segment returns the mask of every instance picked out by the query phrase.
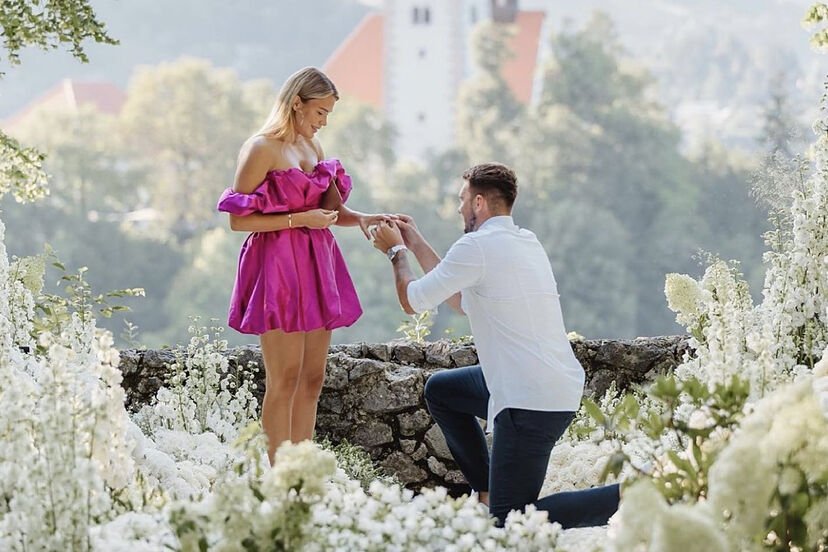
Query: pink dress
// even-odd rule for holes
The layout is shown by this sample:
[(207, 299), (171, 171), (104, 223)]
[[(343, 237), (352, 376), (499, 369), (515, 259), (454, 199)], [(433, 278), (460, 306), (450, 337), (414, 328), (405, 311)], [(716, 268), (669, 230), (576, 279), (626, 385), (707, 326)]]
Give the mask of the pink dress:
[[(228, 325), (242, 333), (259, 335), (275, 328), (285, 332), (308, 331), (323, 328), (330, 330), (352, 324), (362, 315), (362, 309), (342, 255), (330, 229), (293, 228), (276, 231), (252, 232), (241, 248), (238, 269), (229, 311)], [(344, 203), (352, 188), (352, 182), (337, 158), (320, 161), (310, 173), (298, 168), (270, 171), (252, 194), (236, 193), (230, 187), (224, 191), (217, 205), (218, 210), (242, 216), (254, 213), (295, 213), (319, 208), (323, 194), (334, 181)]]

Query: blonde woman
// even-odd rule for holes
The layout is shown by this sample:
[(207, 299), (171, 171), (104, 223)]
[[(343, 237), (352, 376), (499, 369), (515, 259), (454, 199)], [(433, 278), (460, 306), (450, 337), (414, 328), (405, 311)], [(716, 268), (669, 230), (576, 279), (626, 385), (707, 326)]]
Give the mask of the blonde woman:
[(391, 218), (385, 215), (370, 215), (350, 210), (345, 205), (353, 184), (337, 158), (327, 159), (315, 134), (324, 126), (338, 99), (338, 91), (329, 78), (316, 68), (309, 67), (292, 74), (284, 84), (265, 125), (241, 147), (233, 189), (227, 188), (219, 200), (218, 209), (229, 213), (231, 229), (251, 233), (242, 246), (229, 313), (229, 326), (242, 333), (259, 335), (266, 374), (266, 388), (261, 423), (269, 442), (269, 458), (272, 463), (274, 452), (283, 441), (297, 442), (312, 438), (332, 329), (354, 324), (362, 312), (350, 275), (329, 226), (360, 226), (368, 238), (368, 226)]

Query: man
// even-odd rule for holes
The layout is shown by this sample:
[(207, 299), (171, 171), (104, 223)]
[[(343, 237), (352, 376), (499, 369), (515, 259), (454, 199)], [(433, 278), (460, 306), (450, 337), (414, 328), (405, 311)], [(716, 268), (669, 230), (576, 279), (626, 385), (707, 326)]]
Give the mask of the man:
[[(584, 382), (584, 370), (574, 355), (565, 332), (556, 284), (545, 250), (532, 232), (516, 226), (510, 214), (518, 191), (515, 173), (503, 164), (486, 163), (465, 171), (459, 209), (465, 223), (465, 235), (455, 242), (442, 261), (419, 232), (412, 218), (404, 215), (391, 224), (383, 223), (373, 230), (374, 246), (391, 258), (400, 305), (409, 315), (431, 309), (445, 301), (459, 313), (468, 315), (481, 365), (438, 372), (425, 383), (425, 400), (466, 480), (502, 525), (509, 512), (533, 503), (565, 528), (605, 524), (619, 505), (619, 485), (556, 494), (538, 500), (553, 446), (571, 422), (580, 404)], [(413, 252), (426, 275), (418, 281), (410, 267), (407, 251)], [(487, 419), (486, 429), (493, 432), (491, 458), (478, 418)]]

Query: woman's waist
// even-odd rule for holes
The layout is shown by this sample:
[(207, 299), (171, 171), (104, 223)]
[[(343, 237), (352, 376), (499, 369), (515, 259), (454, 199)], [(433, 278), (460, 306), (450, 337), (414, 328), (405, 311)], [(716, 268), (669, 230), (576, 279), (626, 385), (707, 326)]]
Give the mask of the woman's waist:
[(313, 228), (298, 226), (296, 227), (275, 230), (251, 232), (246, 241), (257, 240), (277, 241), (283, 238), (290, 236), (298, 237), (303, 236), (319, 239), (319, 238), (335, 240), (330, 228)]

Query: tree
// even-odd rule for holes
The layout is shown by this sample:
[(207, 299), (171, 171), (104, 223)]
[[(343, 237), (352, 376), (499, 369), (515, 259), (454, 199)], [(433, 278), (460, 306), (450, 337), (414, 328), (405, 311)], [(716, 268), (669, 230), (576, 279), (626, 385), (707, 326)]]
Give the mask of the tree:
[(792, 151), (799, 148), (791, 141), (799, 141), (803, 135), (802, 125), (797, 121), (789, 105), (790, 94), (787, 89), (788, 75), (783, 71), (778, 71), (770, 83), (769, 98), (762, 112), (762, 129), (759, 139), (760, 144), (767, 155), (771, 157), (781, 155), (786, 159), (790, 159), (793, 155)]
[[(533, 152), (520, 161), (526, 191), (519, 218), (531, 228), (551, 228), (546, 219), (557, 215), (571, 223), (555, 227), (555, 233), (538, 234), (541, 241), (553, 243), (555, 265), (575, 276), (560, 275), (562, 297), (580, 298), (577, 308), (566, 311), (568, 323), (583, 335), (626, 336), (660, 333), (672, 323), (662, 298), (663, 272), (657, 272), (651, 262), (654, 224), (660, 212), (688, 192), (687, 172), (689, 164), (678, 151), (680, 133), (668, 120), (664, 109), (652, 102), (647, 92), (653, 81), (642, 70), (625, 60), (611, 20), (605, 15), (597, 12), (581, 30), (568, 29), (552, 37), (552, 56), (543, 71), (544, 91), (523, 133), (520, 151)], [(575, 220), (570, 213), (577, 213), (584, 218)]]
[(514, 25), (492, 21), (483, 21), (476, 26), (471, 37), (471, 48), (477, 74), (459, 88), (457, 99), (457, 140), (471, 164), (487, 161), (498, 161), (508, 164), (512, 163), (517, 145), (513, 139), (516, 131), (520, 126), (523, 109), (510, 90), (500, 71), (504, 62), (513, 55), (506, 43), (515, 32)]
[(187, 239), (199, 231), (214, 226), (217, 219), (215, 204), (223, 188), (232, 185), (238, 152), (243, 142), (256, 131), (263, 122), (272, 102), (263, 99), (275, 96), (259, 83), (243, 83), (233, 70), (213, 68), (208, 61), (189, 58), (184, 58), (175, 62), (137, 69), (128, 87), (128, 98), (121, 115), (126, 145), (135, 164), (146, 169), (151, 175), (153, 204), (161, 218), (160, 227), (170, 231), (180, 240)]
[[(753, 251), (760, 238), (752, 234), (759, 211), (748, 198), (744, 168), (730, 168), (734, 162), (726, 156), (716, 160), (724, 164), (708, 172), (680, 153), (680, 131), (669, 119), (665, 108), (653, 101), (653, 78), (626, 57), (609, 16), (597, 12), (582, 28), (569, 27), (551, 37), (552, 55), (542, 70), (543, 89), (538, 103), (519, 116), (508, 110), (508, 95), (490, 93), (467, 102), (470, 132), (458, 133), (461, 149), (469, 154), (483, 152), (492, 159), (504, 160), (498, 152), (505, 152), (519, 176), (519, 195), (515, 211), (516, 222), (534, 231), (545, 246), (558, 279), (567, 324), (585, 336), (632, 337), (678, 330), (663, 300), (663, 274), (678, 268), (693, 270), (693, 256), (699, 248), (728, 253), (741, 246)], [(494, 45), (503, 38), (494, 33), (481, 33), (475, 46), (480, 53), (501, 51)], [(480, 72), (492, 82), (497, 78), (497, 56)], [(482, 122), (473, 120), (471, 113), (482, 113)], [(499, 124), (478, 130), (492, 120)]]
[[(43, 49), (54, 49), (63, 44), (71, 44), (71, 54), (83, 62), (87, 60), (82, 43), (89, 38), (100, 43), (114, 44), (118, 43), (106, 34), (105, 26), (97, 20), (88, 0), (46, 0), (41, 4), (24, 0), (3, 0), (0, 12), (0, 25), (3, 29), (3, 48), (6, 60), (13, 65), (20, 64), (19, 51), (28, 46), (37, 46)], [(12, 192), (19, 202), (32, 201), (46, 196), (46, 175), (41, 166), (44, 156), (34, 148), (22, 146), (17, 140), (0, 131), (0, 195)]]
[(49, 203), (68, 214), (84, 217), (105, 216), (110, 213), (122, 214), (141, 207), (139, 198), (144, 195), (140, 180), (122, 161), (123, 157), (116, 117), (101, 113), (92, 106), (85, 105), (70, 111), (46, 108), (37, 111), (27, 118), (26, 126), (17, 131), (17, 135), (23, 140), (34, 145), (48, 155), (44, 167), (51, 174)]

